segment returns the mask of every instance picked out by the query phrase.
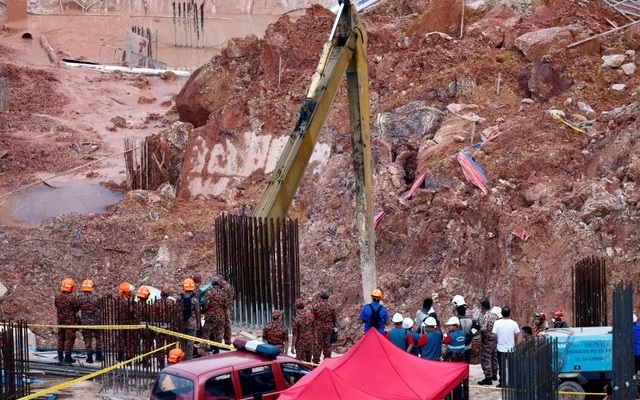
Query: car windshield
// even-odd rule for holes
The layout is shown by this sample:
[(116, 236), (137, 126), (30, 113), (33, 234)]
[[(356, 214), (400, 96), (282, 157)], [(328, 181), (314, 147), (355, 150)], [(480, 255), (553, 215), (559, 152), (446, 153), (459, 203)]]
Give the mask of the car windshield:
[(190, 379), (162, 372), (158, 377), (151, 394), (153, 399), (162, 400), (194, 400), (194, 382)]

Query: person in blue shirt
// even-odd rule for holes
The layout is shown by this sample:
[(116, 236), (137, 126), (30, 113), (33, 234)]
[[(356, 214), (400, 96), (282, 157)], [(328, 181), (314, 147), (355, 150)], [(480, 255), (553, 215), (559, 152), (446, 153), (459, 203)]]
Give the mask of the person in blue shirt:
[(399, 313), (395, 313), (392, 318), (392, 322), (394, 323), (394, 328), (385, 333), (386, 338), (390, 340), (394, 345), (402, 350), (410, 353), (414, 345), (413, 337), (403, 326), (403, 316)]
[(465, 335), (464, 331), (460, 330), (460, 321), (458, 317), (450, 317), (446, 324), (445, 324), (449, 331), (450, 332), (444, 334), (443, 343), (447, 345), (447, 351), (444, 358), (448, 361), (464, 361), (465, 345)]
[(365, 334), (373, 327), (378, 330), (381, 334), (385, 335), (385, 326), (389, 319), (389, 315), (387, 309), (380, 303), (383, 297), (383, 292), (378, 288), (371, 293), (372, 302), (364, 305), (359, 316), (359, 320), (364, 323), (364, 332)]
[(422, 337), (426, 338), (426, 342), (421, 349), (421, 357), (427, 359), (435, 361), (440, 361), (442, 356), (442, 345), (443, 337), (442, 332), (436, 329), (437, 325), (437, 320), (433, 317), (427, 317), (422, 324)]
[(413, 329), (414, 327), (414, 320), (409, 317), (405, 317), (402, 323), (402, 327), (412, 336), (414, 344), (410, 351), (410, 353), (416, 356), (420, 356), (422, 346), (424, 345), (425, 338), (421, 340), (421, 336), (419, 332), (417, 332)]

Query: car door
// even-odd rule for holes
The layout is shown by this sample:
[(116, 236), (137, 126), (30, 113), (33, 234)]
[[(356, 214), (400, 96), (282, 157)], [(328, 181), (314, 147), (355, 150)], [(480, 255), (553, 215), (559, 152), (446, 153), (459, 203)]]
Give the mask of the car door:
[(279, 388), (282, 388), (282, 383), (278, 384), (274, 370), (274, 364), (263, 364), (259, 365), (236, 370), (241, 393), (241, 399), (253, 399), (257, 396), (265, 400), (277, 399), (279, 392)]

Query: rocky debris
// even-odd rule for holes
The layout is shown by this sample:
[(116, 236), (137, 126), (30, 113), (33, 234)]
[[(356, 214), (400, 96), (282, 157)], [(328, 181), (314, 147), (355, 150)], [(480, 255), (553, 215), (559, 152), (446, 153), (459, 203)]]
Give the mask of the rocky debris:
[(523, 94), (527, 97), (531, 97), (535, 100), (541, 102), (548, 102), (551, 98), (559, 96), (572, 86), (573, 81), (566, 76), (562, 67), (558, 65), (555, 66), (550, 63), (535, 63), (530, 71), (525, 71), (520, 75), (519, 79), (522, 83), (521, 89)]
[(624, 54), (614, 54), (612, 55), (605, 55), (601, 57), (603, 60), (601, 67), (606, 68), (617, 68), (621, 66), (624, 62), (626, 57)]
[(634, 63), (625, 63), (627, 64), (622, 64), (620, 67), (626, 75), (631, 75), (635, 73), (636, 67)]
[[(628, 51), (638, 49), (626, 30), (567, 50), (566, 44), (609, 29), (607, 19), (623, 25), (622, 16), (593, 2), (583, 5), (567, 0), (539, 3), (528, 1), (498, 2), (516, 11), (477, 7), (462, 38), (455, 2), (385, 2), (361, 17), (367, 25), (376, 208), (388, 212), (377, 228), (376, 254), (380, 286), (386, 291), (385, 302), (393, 312), (414, 313), (425, 296), (437, 292), (436, 308), (443, 316), (450, 312), (449, 298), (461, 292), (472, 306), (487, 297), (499, 305), (510, 304), (519, 323), (527, 323), (533, 310), (571, 309), (571, 266), (585, 256), (606, 256), (613, 286), (619, 278), (638, 280), (637, 258), (639, 209), (640, 147), (636, 140), (640, 108), (632, 94), (640, 85), (640, 76), (623, 70), (623, 65), (636, 62)], [(208, 275), (215, 260), (213, 222), (219, 212), (250, 212), (262, 194), (269, 169), (292, 128), (334, 15), (314, 6), (297, 20), (284, 16), (260, 39), (252, 37), (230, 41), (220, 54), (193, 74), (174, 102), (182, 122), (159, 134), (157, 140), (184, 156), (183, 174), (170, 176), (172, 185), (178, 184), (178, 199), (171, 198), (171, 187), (162, 188), (166, 195), (130, 193), (113, 208), (114, 215), (86, 217), (74, 215), (55, 218), (34, 229), (7, 227), (0, 251), (5, 283), (57, 288), (60, 280), (78, 270), (101, 279), (105, 294), (111, 292), (119, 280), (132, 276), (156, 284), (175, 283), (193, 270)], [(311, 298), (321, 287), (334, 286), (332, 298), (341, 311), (340, 330), (349, 344), (362, 332), (356, 321), (361, 299), (347, 101), (341, 89), (327, 119), (312, 161), (303, 178), (290, 214), (300, 220), (302, 298)], [(56, 75), (45, 71), (29, 74), (14, 65), (2, 64), (19, 82), (16, 100), (25, 106), (21, 118), (0, 119), (0, 126), (13, 130), (30, 122), (48, 134), (50, 122), (30, 113), (26, 95), (38, 85), (65, 100), (57, 91)], [(49, 151), (4, 134), (0, 141), (11, 151), (0, 162), (9, 182), (18, 183), (20, 171), (43, 170)], [(28, 311), (46, 321), (52, 314), (52, 300), (18, 286), (18, 295), (7, 299), (2, 309), (11, 317), (24, 316), (23, 302), (36, 305)], [(487, 195), (468, 182), (455, 157), (463, 148), (490, 176)], [(602, 55), (626, 54), (620, 68), (602, 68)], [(423, 172), (426, 177), (410, 199), (402, 196)], [(72, 232), (83, 225), (91, 242), (76, 241)], [(548, 110), (556, 110), (565, 121), (554, 119)], [(628, 85), (623, 91), (610, 90), (616, 84)], [(52, 104), (36, 103), (51, 113)], [(48, 332), (40, 331), (41, 338), (51, 339)]]
[(542, 60), (543, 56), (548, 55), (553, 55), (560, 52), (564, 52), (567, 45), (571, 44), (574, 40), (573, 30), (578, 29), (576, 26), (560, 26), (528, 32), (520, 36), (515, 39), (515, 45), (524, 55), (530, 62), (538, 62)]

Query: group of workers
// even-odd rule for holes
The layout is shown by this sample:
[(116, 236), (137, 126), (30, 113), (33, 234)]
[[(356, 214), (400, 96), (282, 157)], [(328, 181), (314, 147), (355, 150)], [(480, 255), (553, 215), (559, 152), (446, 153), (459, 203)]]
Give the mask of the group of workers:
[[(424, 299), (422, 306), (416, 313), (415, 318), (405, 317), (400, 313), (390, 314), (386, 307), (382, 305), (383, 293), (378, 287), (371, 294), (372, 301), (362, 307), (359, 318), (364, 325), (364, 333), (374, 328), (384, 335), (397, 347), (407, 352), (426, 359), (437, 361), (451, 361), (470, 362), (473, 339), (479, 339), (479, 359), (485, 378), (477, 383), (481, 385), (493, 385), (493, 382), (499, 380), (498, 387), (504, 382), (506, 354), (513, 351), (521, 331), (523, 339), (540, 333), (550, 327), (543, 312), (533, 313), (533, 326), (523, 326), (521, 330), (519, 325), (510, 318), (511, 311), (510, 307), (491, 307), (490, 300), (482, 300), (480, 309), (475, 310), (469, 309), (462, 294), (452, 297), (452, 314), (443, 325), (433, 307), (433, 299), (429, 298)], [(559, 310), (553, 313), (552, 328), (568, 328), (567, 323), (563, 319), (564, 313)], [(387, 330), (389, 319), (393, 326)]]
[[(202, 279), (198, 274), (181, 282), (183, 291), (177, 298), (170, 297), (166, 286), (158, 293), (157, 289), (144, 285), (135, 290), (134, 286), (125, 281), (118, 285), (118, 305), (116, 316), (118, 324), (135, 324), (143, 320), (150, 321), (154, 312), (154, 304), (158, 305), (164, 302), (178, 302), (179, 315), (169, 317), (182, 318), (184, 329), (182, 333), (192, 337), (197, 337), (220, 343), (231, 344), (231, 315), (234, 293), (233, 287), (219, 275), (213, 276), (210, 282), (201, 286)], [(65, 278), (61, 285), (61, 291), (55, 297), (54, 303), (56, 308), (58, 328), (58, 362), (73, 364), (72, 351), (76, 336), (75, 325), (87, 326), (81, 329), (87, 355), (86, 363), (100, 362), (103, 360), (103, 344), (97, 327), (91, 327), (101, 324), (102, 320), (99, 298), (94, 292), (95, 284), (90, 278), (82, 281), (79, 294), (75, 295), (76, 283), (72, 278)], [(135, 341), (130, 339), (127, 333), (121, 333), (118, 340), (117, 359), (121, 361), (135, 355)], [(187, 339), (183, 355), (187, 359), (203, 352), (204, 344), (199, 346), (198, 353), (194, 353), (194, 340)], [(146, 350), (150, 350), (152, 338), (143, 338)], [(133, 301), (141, 305), (133, 310)]]
[[(296, 314), (292, 322), (292, 336), (291, 353), (302, 361), (317, 363), (321, 362), (321, 357), (330, 358), (332, 345), (337, 339), (337, 318), (336, 309), (329, 300), (330, 294), (328, 289), (322, 289), (314, 301), (309, 304), (302, 299), (297, 299), (294, 304)], [(288, 330), (283, 321), (283, 312), (279, 310), (273, 310), (271, 316), (272, 321), (263, 328), (262, 338), (266, 343), (278, 346), (281, 352), (286, 354), (288, 347)]]

